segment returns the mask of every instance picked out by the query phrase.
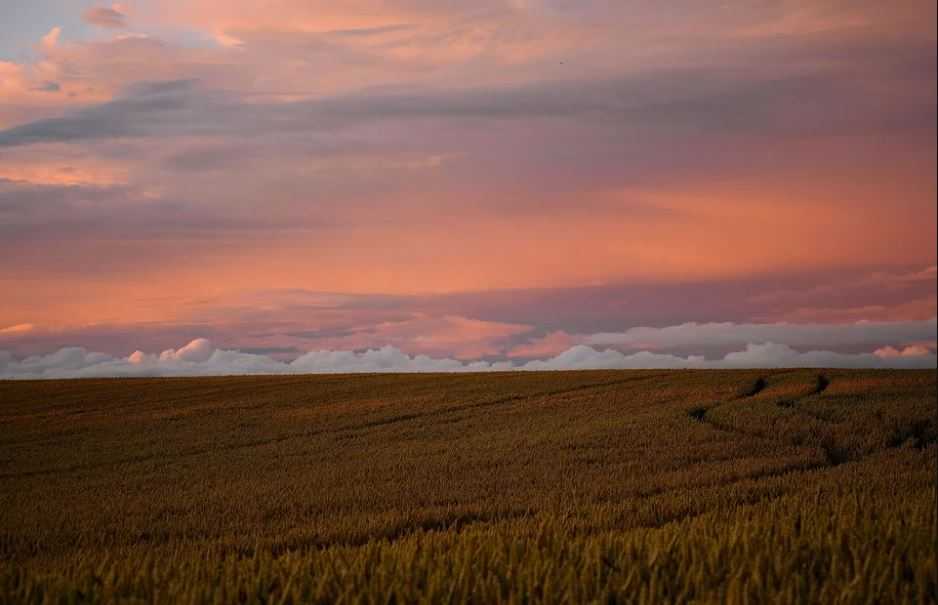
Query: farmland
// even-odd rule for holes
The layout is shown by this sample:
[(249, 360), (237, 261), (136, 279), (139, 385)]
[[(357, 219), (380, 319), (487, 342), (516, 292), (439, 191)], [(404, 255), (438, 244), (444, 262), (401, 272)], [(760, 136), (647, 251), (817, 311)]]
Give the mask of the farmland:
[(117, 602), (197, 603), (694, 602), (936, 603), (936, 461), (938, 454), (935, 371), (617, 371), (469, 374), (253, 377), (0, 382), (0, 603)]

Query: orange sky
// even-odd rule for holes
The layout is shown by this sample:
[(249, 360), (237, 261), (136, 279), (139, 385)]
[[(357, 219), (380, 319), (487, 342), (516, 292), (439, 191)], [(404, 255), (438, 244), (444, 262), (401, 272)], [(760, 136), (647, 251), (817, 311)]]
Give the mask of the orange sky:
[[(597, 1), (526, 0), (350, 2), (167, 0), (109, 5), (87, 2), (43, 3), (0, 29), (43, 32), (0, 58), (0, 349), (28, 352), (88, 340), (122, 354), (134, 334), (146, 345), (214, 331), (230, 347), (263, 343), (289, 348), (394, 346), (466, 358), (552, 350), (573, 340), (558, 336), (673, 321), (812, 321), (929, 319), (935, 315), (936, 180), (935, 3), (813, 2), (642, 5)], [(887, 289), (856, 285), (871, 275), (924, 273), (924, 278)], [(283, 306), (292, 292), (351, 297), (333, 306)], [(590, 308), (550, 313), (559, 291), (590, 293)], [(705, 310), (670, 300), (681, 287), (718, 300)], [(768, 304), (768, 292), (804, 291), (798, 302)], [(510, 292), (525, 293), (529, 318), (504, 301)], [(628, 307), (630, 287), (642, 292), (642, 303)], [(728, 291), (747, 293), (744, 300), (726, 300)], [(843, 284), (841, 293), (822, 290), (825, 284)], [(478, 301), (462, 309), (459, 296)], [(654, 307), (674, 309), (659, 318)]]

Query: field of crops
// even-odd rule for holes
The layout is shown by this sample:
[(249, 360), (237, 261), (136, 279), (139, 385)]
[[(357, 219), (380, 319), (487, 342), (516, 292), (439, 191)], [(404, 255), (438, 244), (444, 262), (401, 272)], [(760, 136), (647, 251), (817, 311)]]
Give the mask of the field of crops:
[(936, 482), (938, 442), (935, 372), (781, 371), (662, 371), (266, 377), (0, 382), (0, 603), (121, 602), (190, 603), (612, 603), (936, 603)]

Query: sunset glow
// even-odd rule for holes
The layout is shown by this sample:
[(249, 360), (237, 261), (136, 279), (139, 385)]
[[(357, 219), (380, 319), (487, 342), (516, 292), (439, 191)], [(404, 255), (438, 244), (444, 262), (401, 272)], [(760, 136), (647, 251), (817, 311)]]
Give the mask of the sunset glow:
[[(592, 0), (373, 1), (129, 0), (116, 5), (79, 0), (36, 0), (0, 10), (0, 376), (74, 374), (274, 371), (315, 351), (360, 355), (371, 349), (454, 364), (481, 362), (497, 369), (537, 362), (560, 368), (644, 365), (634, 354), (671, 356), (660, 365), (720, 364), (736, 352), (755, 365), (813, 364), (804, 354), (830, 352), (834, 365), (936, 365), (936, 10), (934, 2), (633, 3)], [(205, 359), (159, 356), (205, 338)], [(247, 355), (238, 364), (198, 366), (222, 351)], [(813, 336), (787, 342), (782, 325), (815, 326)], [(48, 356), (78, 347), (84, 356), (62, 364)], [(689, 324), (708, 337), (670, 337)]]

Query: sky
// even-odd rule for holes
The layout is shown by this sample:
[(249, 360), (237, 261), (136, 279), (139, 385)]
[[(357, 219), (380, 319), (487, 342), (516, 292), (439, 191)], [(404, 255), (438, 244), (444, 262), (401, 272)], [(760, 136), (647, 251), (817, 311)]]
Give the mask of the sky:
[(936, 367), (936, 7), (934, 1), (837, 0), (655, 3), (635, 0), (130, 0), (117, 4), (78, 0), (15, 0), (0, 6), (0, 377), (646, 367)]

